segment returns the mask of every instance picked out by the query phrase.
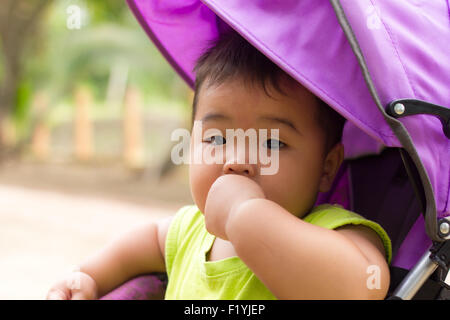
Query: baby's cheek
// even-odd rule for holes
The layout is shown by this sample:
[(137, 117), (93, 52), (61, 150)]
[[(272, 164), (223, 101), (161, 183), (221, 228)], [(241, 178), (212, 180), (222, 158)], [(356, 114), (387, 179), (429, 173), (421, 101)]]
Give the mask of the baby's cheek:
[(216, 170), (210, 166), (206, 165), (191, 165), (189, 169), (190, 175), (190, 184), (191, 194), (194, 201), (197, 206), (201, 212), (204, 212), (204, 209), (209, 190), (211, 186), (218, 177)]
[[(288, 166), (289, 170), (280, 170), (278, 174), (273, 176), (264, 176), (263, 189), (268, 199), (275, 202), (291, 213), (297, 216), (310, 208), (314, 200), (315, 190), (314, 192), (315, 185), (308, 173), (304, 172), (294, 165)], [(298, 166), (302, 164), (297, 163)]]

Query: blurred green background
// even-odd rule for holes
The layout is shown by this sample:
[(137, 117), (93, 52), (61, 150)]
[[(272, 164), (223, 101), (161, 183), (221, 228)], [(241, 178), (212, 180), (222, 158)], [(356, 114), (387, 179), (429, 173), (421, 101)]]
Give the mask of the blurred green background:
[[(117, 157), (121, 137), (112, 141), (115, 136), (107, 131), (116, 122), (119, 127), (124, 115), (124, 104), (128, 90), (138, 95), (138, 106), (143, 134), (148, 133), (150, 127), (161, 123), (160, 118), (179, 126), (188, 122), (190, 108), (190, 92), (187, 86), (175, 73), (150, 41), (133, 16), (124, 1), (40, 0), (6, 0), (0, 8), (1, 47), (0, 54), (0, 101), (1, 139), (0, 156), (1, 160), (13, 156), (33, 156), (30, 149), (36, 128), (42, 122), (51, 130), (48, 154), (35, 154), (36, 158), (62, 157), (61, 144), (65, 145), (66, 153), (70, 153), (68, 143), (63, 137), (69, 136), (71, 132), (64, 132), (64, 125), (73, 127), (76, 115), (76, 96), (81, 90), (90, 102), (86, 110), (91, 132), (92, 155), (86, 157), (93, 161)], [(154, 137), (143, 142), (144, 156), (139, 165), (147, 166), (155, 163), (157, 155), (151, 153), (151, 146), (159, 147)]]
[(130, 224), (144, 221), (149, 218), (171, 214), (181, 205), (192, 202), (188, 185), (188, 171), (185, 165), (175, 166), (170, 159), (170, 151), (175, 142), (170, 140), (172, 131), (177, 128), (189, 128), (192, 92), (156, 49), (140, 26), (124, 1), (70, 0), (2, 0), (0, 8), (0, 299), (45, 299), (46, 289), (53, 283), (55, 275), (104, 245), (109, 238)]

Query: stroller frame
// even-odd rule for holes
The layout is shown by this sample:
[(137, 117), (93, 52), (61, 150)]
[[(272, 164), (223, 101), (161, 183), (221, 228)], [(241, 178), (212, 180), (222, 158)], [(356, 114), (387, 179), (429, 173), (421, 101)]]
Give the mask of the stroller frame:
[(450, 267), (450, 221), (444, 218), (437, 220), (435, 202), (432, 187), (425, 170), (406, 128), (396, 118), (420, 113), (436, 115), (442, 121), (444, 135), (450, 139), (450, 109), (414, 99), (404, 99), (392, 101), (385, 110), (378, 95), (368, 69), (364, 56), (339, 0), (330, 0), (339, 22), (346, 36), (362, 70), (365, 81), (376, 105), (410, 157), (406, 160), (405, 152), (401, 152), (404, 164), (425, 215), (426, 229), (427, 234), (433, 241), (433, 245), (424, 253), (422, 257), (406, 276), (389, 299), (411, 300), (427, 280), (438, 268), (439, 272), (439, 283), (446, 289), (450, 289), (449, 285), (444, 282)]

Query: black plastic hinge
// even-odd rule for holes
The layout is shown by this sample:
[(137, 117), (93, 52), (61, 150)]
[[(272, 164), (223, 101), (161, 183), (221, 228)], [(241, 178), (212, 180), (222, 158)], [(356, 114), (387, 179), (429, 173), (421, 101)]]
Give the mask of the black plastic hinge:
[(425, 101), (414, 99), (399, 99), (391, 102), (387, 107), (386, 112), (391, 116), (395, 118), (399, 118), (412, 115), (422, 114), (426, 114), (438, 117), (442, 123), (443, 131), (446, 137), (450, 139), (450, 109), (442, 106), (430, 103)]
[(449, 270), (450, 264), (450, 241), (448, 240), (441, 242), (433, 242), (433, 246), (430, 250), (431, 254), (430, 255), (430, 259), (435, 262), (438, 266), (437, 273), (438, 280), (441, 286), (445, 287), (446, 289), (450, 290), (450, 286), (445, 281)]

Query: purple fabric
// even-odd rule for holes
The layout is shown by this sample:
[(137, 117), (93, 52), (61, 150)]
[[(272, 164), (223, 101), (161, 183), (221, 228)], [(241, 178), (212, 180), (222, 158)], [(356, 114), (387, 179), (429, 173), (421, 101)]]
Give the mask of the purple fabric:
[[(303, 1), (286, 1), (272, 5), (267, 1), (205, 1), (207, 6), (199, 1), (182, 1), (176, 0), (156, 1), (128, 0), (130, 6), (143, 27), (168, 60), (187, 82), (192, 86), (194, 77), (192, 70), (196, 59), (208, 45), (208, 41), (218, 37), (218, 16), (239, 32), (254, 45), (311, 91), (334, 107), (350, 121), (349, 125), (355, 125), (379, 142), (393, 146), (400, 145), (378, 111), (367, 89), (358, 65), (351, 49), (339, 25), (332, 8), (328, 3)], [(365, 111), (371, 108), (375, 111), (371, 113)], [(352, 93), (348, 94), (348, 88), (352, 88)]]
[(344, 145), (344, 153), (345, 159), (350, 159), (359, 158), (363, 156), (369, 155), (380, 154), (385, 147), (385, 145), (367, 135), (366, 133), (362, 131), (351, 122), (347, 121), (344, 127), (342, 141)]
[(407, 236), (403, 242), (396, 255), (390, 265), (405, 269), (410, 270), (421, 257), (429, 247), (432, 243), (425, 231), (425, 222), (422, 214), (421, 214), (409, 232)]
[[(447, 0), (384, 1), (366, 0), (362, 1), (342, 0), (341, 2), (364, 54), (373, 80), (383, 105), (387, 105), (392, 100), (402, 98), (415, 98), (448, 107), (450, 106), (450, 40), (450, 27), (449, 4)], [(438, 217), (450, 215), (449, 199), (450, 179), (450, 141), (443, 133), (440, 121), (435, 117), (423, 115), (400, 118), (410, 134), (433, 187)]]
[(148, 274), (139, 276), (128, 281), (123, 284), (109, 293), (100, 298), (100, 300), (160, 300), (164, 298), (167, 282), (161, 275), (157, 274)]
[[(330, 105), (349, 120), (345, 126), (343, 139), (346, 150), (346, 158), (352, 158), (367, 154), (378, 154), (383, 147), (402, 147), (377, 108), (370, 94), (355, 56), (340, 26), (330, 3), (326, 1), (306, 1), (290, 0), (280, 1), (204, 0), (127, 0), (128, 4), (145, 30), (167, 59), (189, 85), (193, 86), (194, 75), (192, 71), (196, 59), (226, 24), (234, 29), (299, 82)], [(340, 0), (341, 4), (362, 51), (381, 102), (385, 106), (394, 99), (414, 98), (449, 107), (450, 103), (450, 9), (449, 0), (421, 0), (399, 1), (364, 0)], [(439, 120), (431, 116), (417, 115), (399, 119), (408, 131), (425, 168), (433, 188), (438, 217), (450, 216), (450, 142), (443, 133)], [(409, 266), (408, 259), (416, 259), (403, 254), (397, 262)], [(426, 242), (418, 233), (422, 246), (415, 244), (419, 253)], [(420, 231), (420, 223), (413, 230)]]

